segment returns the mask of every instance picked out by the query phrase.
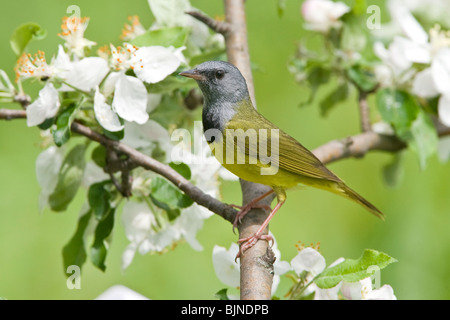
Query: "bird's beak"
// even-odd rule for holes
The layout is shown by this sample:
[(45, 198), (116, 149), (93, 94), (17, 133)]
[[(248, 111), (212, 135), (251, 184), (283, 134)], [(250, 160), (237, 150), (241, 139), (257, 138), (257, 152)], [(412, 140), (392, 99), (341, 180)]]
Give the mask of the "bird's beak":
[(180, 76), (188, 77), (194, 79), (194, 80), (198, 80), (203, 81), (201, 80), (206, 80), (206, 77), (200, 74), (196, 69), (191, 69), (193, 70), (189, 70), (179, 73)]

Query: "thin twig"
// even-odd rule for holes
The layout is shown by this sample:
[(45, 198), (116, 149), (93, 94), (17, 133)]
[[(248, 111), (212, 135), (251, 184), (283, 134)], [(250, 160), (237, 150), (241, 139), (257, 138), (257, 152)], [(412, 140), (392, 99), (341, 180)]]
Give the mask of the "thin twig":
[(225, 36), (227, 35), (231, 28), (230, 24), (229, 24), (225, 22), (214, 19), (199, 11), (187, 11), (186, 14), (188, 14), (198, 20), (202, 22), (214, 31), (221, 34)]

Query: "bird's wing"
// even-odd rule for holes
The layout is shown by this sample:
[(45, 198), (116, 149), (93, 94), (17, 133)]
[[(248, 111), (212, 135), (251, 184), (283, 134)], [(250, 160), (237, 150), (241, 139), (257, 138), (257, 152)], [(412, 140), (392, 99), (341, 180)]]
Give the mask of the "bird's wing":
[[(245, 139), (245, 147), (238, 147), (247, 155), (253, 155), (257, 154), (260, 159), (267, 155), (263, 161), (271, 161), (271, 165), (278, 165), (279, 168), (293, 173), (312, 178), (322, 179), (339, 182), (342, 181), (324, 166), (320, 160), (306, 148), (288, 134), (284, 132), (252, 108), (245, 108), (244, 115), (242, 109), (238, 111), (239, 116), (234, 116), (226, 125), (226, 129), (233, 129), (238, 133), (238, 129), (242, 129), (241, 134), (246, 134), (248, 138), (252, 136), (247, 133), (248, 129), (255, 130), (259, 133), (257, 142), (253, 139)], [(260, 153), (261, 145), (267, 146), (267, 152)], [(278, 140), (278, 153), (276, 149), (276, 140)], [(261, 129), (263, 129), (267, 134), (261, 134)], [(278, 132), (278, 139), (275, 138)]]

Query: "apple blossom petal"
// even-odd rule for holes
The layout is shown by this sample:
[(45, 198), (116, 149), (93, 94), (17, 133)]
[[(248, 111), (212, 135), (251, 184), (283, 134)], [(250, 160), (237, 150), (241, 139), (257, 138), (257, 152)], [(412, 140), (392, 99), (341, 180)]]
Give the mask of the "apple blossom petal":
[(409, 10), (409, 9), (404, 6), (404, 4), (394, 2), (390, 2), (389, 5), (393, 20), (395, 20), (400, 26), (405, 35), (416, 43), (425, 44), (428, 42), (428, 34), (414, 17)]
[(439, 92), (450, 97), (450, 48), (446, 48), (439, 50), (435, 56), (431, 65), (433, 80), (437, 90)]
[(116, 285), (112, 287), (111, 287), (98, 296), (95, 300), (149, 300), (148, 298), (122, 285)]
[(102, 127), (109, 131), (114, 132), (122, 130), (124, 127), (120, 122), (120, 120), (116, 113), (112, 109), (112, 107), (105, 102), (105, 97), (99, 91), (97, 86), (94, 98), (94, 109), (95, 117)]
[(122, 74), (117, 81), (115, 87), (115, 92), (112, 107), (120, 117), (128, 121), (134, 121), (139, 124), (143, 124), (147, 121), (149, 117), (146, 111), (148, 98), (145, 86), (140, 80), (134, 77)]
[(45, 121), (46, 118), (50, 118), (55, 116), (58, 111), (60, 104), (58, 92), (54, 87), (52, 83), (48, 82), (44, 87), (39, 93), (39, 97), (31, 104), (26, 108), (27, 116), (27, 126), (33, 126), (38, 125)]
[(307, 28), (318, 31), (323, 32), (328, 32), (332, 27), (336, 27), (340, 24), (338, 20), (341, 16), (350, 11), (350, 9), (347, 5), (342, 2), (335, 2), (327, 0), (306, 0), (302, 5), (301, 12), (307, 24)]
[(240, 284), (240, 264), (234, 261), (237, 254), (239, 250), (238, 244), (232, 243), (229, 250), (227, 250), (223, 247), (215, 245), (213, 249), (213, 264), (216, 274), (220, 281), (227, 285), (231, 287), (238, 287)]
[(438, 110), (439, 118), (444, 125), (449, 126), (450, 126), (450, 97), (446, 95), (442, 95), (439, 100), (438, 105)]
[(428, 68), (418, 73), (415, 76), (412, 89), (412, 93), (424, 98), (431, 98), (436, 96), (439, 94), (433, 80), (432, 69)]
[(100, 84), (100, 83), (109, 71), (108, 63), (103, 59), (99, 57), (89, 57), (73, 63), (72, 68), (66, 75), (66, 82), (72, 86), (81, 90), (85, 91), (89, 91), (93, 89)]
[(136, 51), (135, 55), (133, 58), (134, 71), (137, 77), (143, 81), (149, 83), (156, 83), (162, 80), (174, 72), (180, 66), (181, 62), (173, 52), (171, 49), (160, 46), (151, 46), (149, 47), (143, 47)]
[(389, 285), (383, 285), (381, 288), (373, 290), (367, 293), (365, 297), (366, 300), (397, 300), (396, 296), (394, 294), (393, 288)]
[(312, 248), (308, 247), (301, 250), (291, 261), (291, 265), (295, 272), (299, 274), (304, 271), (309, 271), (313, 276), (320, 274), (324, 270), (326, 265), (324, 257), (317, 251)]

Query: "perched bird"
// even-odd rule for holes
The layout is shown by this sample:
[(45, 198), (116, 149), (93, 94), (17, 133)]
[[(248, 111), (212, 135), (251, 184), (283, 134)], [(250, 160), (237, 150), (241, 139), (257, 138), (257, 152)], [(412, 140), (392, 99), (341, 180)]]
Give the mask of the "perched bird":
[(378, 217), (383, 219), (383, 215), (376, 207), (350, 188), (339, 178), (329, 170), (325, 166), (317, 157), (292, 137), (284, 132), (255, 110), (252, 104), (245, 79), (237, 68), (228, 62), (218, 61), (207, 61), (190, 70), (182, 72), (179, 75), (195, 79), (204, 96), (204, 104), (202, 116), (203, 127), (205, 136), (216, 158), (230, 171), (245, 180), (270, 186), (273, 189), (240, 208), (233, 225), (235, 227), (246, 213), (252, 208), (259, 207), (257, 202), (274, 192), (278, 202), (266, 220), (253, 236), (239, 240), (242, 252), (251, 247), (260, 239), (271, 240), (270, 236), (263, 235), (263, 231), (273, 216), (286, 201), (286, 189), (301, 185), (306, 185), (326, 190), (352, 200), (356, 202)]

